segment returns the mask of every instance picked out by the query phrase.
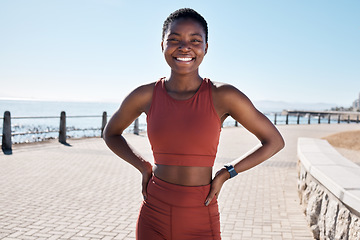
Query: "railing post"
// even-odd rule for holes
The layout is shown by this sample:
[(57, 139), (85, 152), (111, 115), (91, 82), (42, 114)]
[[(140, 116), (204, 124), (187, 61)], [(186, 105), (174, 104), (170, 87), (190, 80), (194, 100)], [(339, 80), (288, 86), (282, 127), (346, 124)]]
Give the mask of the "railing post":
[(60, 119), (59, 136), (59, 142), (63, 144), (66, 144), (66, 115), (65, 111), (62, 111), (61, 114)]
[(105, 127), (107, 123), (107, 113), (108, 112), (104, 111), (102, 117), (102, 121), (101, 134), (101, 138), (103, 138), (103, 132)]
[(289, 114), (287, 114), (286, 117), (286, 125), (288, 125), (288, 120)]
[(300, 120), (300, 114), (298, 112), (297, 117), (297, 123), (299, 126)]
[(278, 124), (277, 123), (277, 114), (275, 112), (274, 119), (274, 125)]
[(3, 125), (2, 144), (2, 149), (5, 154), (12, 154), (12, 150), (11, 129), (11, 115), (9, 111), (5, 111), (4, 114)]
[(137, 118), (134, 123), (134, 133), (135, 135), (139, 135), (139, 119)]
[(318, 124), (320, 124), (321, 120), (321, 114), (318, 114)]
[(357, 118), (356, 123), (359, 123), (359, 115), (357, 115)]
[(339, 113), (338, 118), (338, 125), (340, 122), (341, 115)]
[(308, 119), (308, 124), (312, 123), (311, 122), (311, 114), (309, 112)]
[(350, 115), (348, 115), (348, 119), (347, 122), (349, 125), (350, 121)]
[(235, 127), (238, 127), (238, 123), (235, 119)]
[(328, 124), (330, 124), (331, 118), (331, 114), (329, 114), (328, 117)]

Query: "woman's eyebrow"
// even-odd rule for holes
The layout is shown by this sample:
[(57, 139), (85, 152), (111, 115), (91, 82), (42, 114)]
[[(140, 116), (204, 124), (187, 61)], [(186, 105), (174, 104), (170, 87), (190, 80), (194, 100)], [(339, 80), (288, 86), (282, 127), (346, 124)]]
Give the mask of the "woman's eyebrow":
[(203, 37), (203, 35), (199, 33), (194, 33), (190, 35), (193, 36), (198, 36)]
[[(202, 34), (200, 33), (193, 33), (189, 35), (192, 36), (198, 36), (202, 37)], [(182, 35), (176, 32), (172, 32), (167, 36), (174, 35), (179, 36)]]
[(180, 36), (180, 34), (175, 32), (171, 32), (169, 35), (169, 36), (172, 35)]

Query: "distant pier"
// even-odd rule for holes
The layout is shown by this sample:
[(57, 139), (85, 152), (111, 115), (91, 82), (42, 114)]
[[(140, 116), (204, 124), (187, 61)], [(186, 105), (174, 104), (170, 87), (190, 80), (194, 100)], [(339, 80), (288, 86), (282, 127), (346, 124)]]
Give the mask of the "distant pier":
[(313, 117), (316, 116), (320, 118), (327, 118), (325, 117), (332, 118), (337, 117), (339, 121), (359, 122), (360, 112), (346, 111), (316, 111), (296, 110), (283, 110), (281, 114), (281, 115), (286, 116), (298, 116), (302, 117), (311, 116)]

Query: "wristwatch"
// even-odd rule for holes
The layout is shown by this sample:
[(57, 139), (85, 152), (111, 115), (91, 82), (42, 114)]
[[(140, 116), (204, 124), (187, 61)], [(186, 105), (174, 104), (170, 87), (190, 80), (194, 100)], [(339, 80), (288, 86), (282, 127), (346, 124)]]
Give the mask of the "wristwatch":
[(230, 179), (231, 178), (235, 177), (238, 173), (237, 173), (232, 165), (228, 164), (224, 165), (225, 169), (226, 168), (230, 175)]

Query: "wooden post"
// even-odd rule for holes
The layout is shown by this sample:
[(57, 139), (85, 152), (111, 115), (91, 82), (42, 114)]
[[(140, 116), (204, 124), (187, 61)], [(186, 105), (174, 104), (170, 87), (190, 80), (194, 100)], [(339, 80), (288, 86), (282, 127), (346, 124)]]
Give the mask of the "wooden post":
[(59, 136), (59, 142), (63, 144), (66, 144), (66, 114), (63, 110), (61, 113), (60, 119)]
[(339, 113), (338, 118), (338, 125), (340, 122), (341, 115)]
[(275, 112), (274, 119), (274, 125), (278, 124), (277, 123), (277, 114)]
[(137, 118), (134, 123), (134, 133), (135, 135), (139, 135), (139, 119)]
[(308, 119), (308, 124), (312, 123), (311, 122), (311, 114), (309, 112)]
[(348, 118), (347, 123), (350, 123), (350, 115), (348, 115)]
[(298, 112), (297, 117), (297, 123), (299, 126), (300, 120), (300, 114)]
[(286, 125), (288, 125), (288, 120), (289, 114), (287, 114), (286, 117)]
[(320, 124), (321, 120), (321, 114), (318, 114), (318, 124)]
[(104, 111), (102, 117), (102, 121), (101, 134), (101, 138), (103, 138), (103, 132), (105, 127), (107, 123), (107, 113), (108, 112)]
[(12, 154), (12, 150), (11, 129), (11, 115), (9, 111), (5, 111), (4, 114), (3, 125), (2, 144), (2, 149), (5, 154)]
[(356, 123), (359, 123), (359, 115), (357, 115), (357, 118)]
[(235, 127), (238, 127), (238, 123), (235, 119)]
[(330, 124), (331, 118), (331, 114), (329, 114), (328, 117), (328, 124)]

